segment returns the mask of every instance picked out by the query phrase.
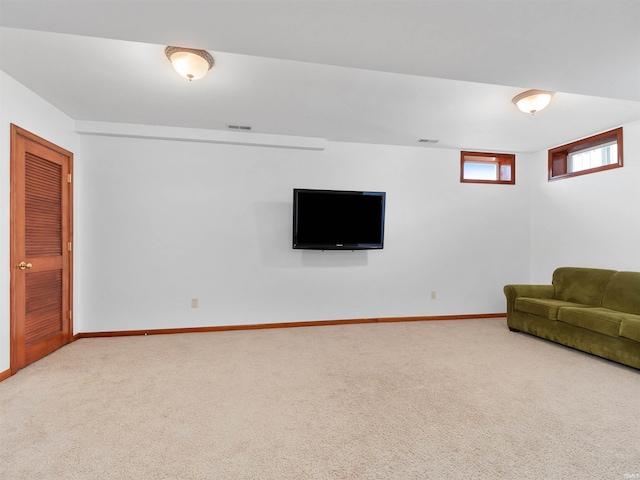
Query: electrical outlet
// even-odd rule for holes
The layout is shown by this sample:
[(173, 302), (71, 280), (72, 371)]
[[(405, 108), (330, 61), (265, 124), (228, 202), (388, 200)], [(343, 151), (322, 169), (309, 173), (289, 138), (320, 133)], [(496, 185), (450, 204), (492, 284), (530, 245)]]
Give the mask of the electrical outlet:
[(431, 295), (430, 296), (432, 300), (435, 300), (436, 298), (436, 291), (431, 291)]
[(192, 298), (191, 301), (191, 308), (198, 308), (198, 302), (199, 304), (198, 298)]

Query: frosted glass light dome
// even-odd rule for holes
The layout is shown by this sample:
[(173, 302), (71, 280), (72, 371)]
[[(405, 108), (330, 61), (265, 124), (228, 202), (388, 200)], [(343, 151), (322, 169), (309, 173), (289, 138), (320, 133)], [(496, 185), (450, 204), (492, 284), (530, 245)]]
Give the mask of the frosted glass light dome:
[(512, 102), (517, 106), (519, 110), (525, 113), (534, 114), (548, 106), (553, 95), (553, 92), (541, 90), (530, 90), (520, 94), (513, 98)]
[(169, 46), (165, 50), (165, 54), (172, 64), (175, 70), (182, 76), (190, 80), (188, 81), (202, 79), (212, 67), (214, 63), (213, 59), (209, 53), (203, 50), (199, 50), (186, 48)]

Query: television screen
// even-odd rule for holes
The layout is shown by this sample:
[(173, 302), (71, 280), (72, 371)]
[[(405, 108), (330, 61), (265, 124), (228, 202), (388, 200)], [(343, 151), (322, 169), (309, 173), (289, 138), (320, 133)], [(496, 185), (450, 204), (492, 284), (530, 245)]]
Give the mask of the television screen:
[(346, 191), (299, 189), (294, 189), (293, 208), (293, 249), (345, 250), (368, 249), (382, 249), (384, 241), (385, 192)]

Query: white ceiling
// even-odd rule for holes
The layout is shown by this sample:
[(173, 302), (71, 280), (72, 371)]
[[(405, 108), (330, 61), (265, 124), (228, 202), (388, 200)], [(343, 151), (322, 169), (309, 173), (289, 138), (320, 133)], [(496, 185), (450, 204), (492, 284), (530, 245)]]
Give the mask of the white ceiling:
[[(227, 124), (251, 125), (253, 132), (325, 138), (329, 140), (416, 146), (419, 138), (438, 139), (437, 147), (513, 152), (538, 151), (640, 119), (640, 1), (634, 0), (470, 0), (425, 1), (364, 0), (230, 1), (0, 0), (0, 68), (74, 119), (225, 130)], [(190, 83), (175, 74), (163, 53), (168, 44), (209, 50), (217, 63), (206, 78)], [(531, 87), (557, 91), (549, 108), (533, 116), (520, 113), (511, 103), (513, 96)]]

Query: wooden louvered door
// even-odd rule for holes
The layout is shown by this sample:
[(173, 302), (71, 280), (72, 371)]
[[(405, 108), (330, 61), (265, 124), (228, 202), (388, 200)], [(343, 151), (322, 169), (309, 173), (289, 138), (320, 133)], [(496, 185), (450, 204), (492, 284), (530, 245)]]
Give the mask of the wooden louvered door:
[(16, 126), (11, 126), (11, 374), (71, 341), (72, 256), (72, 198), (71, 177), (73, 154)]

